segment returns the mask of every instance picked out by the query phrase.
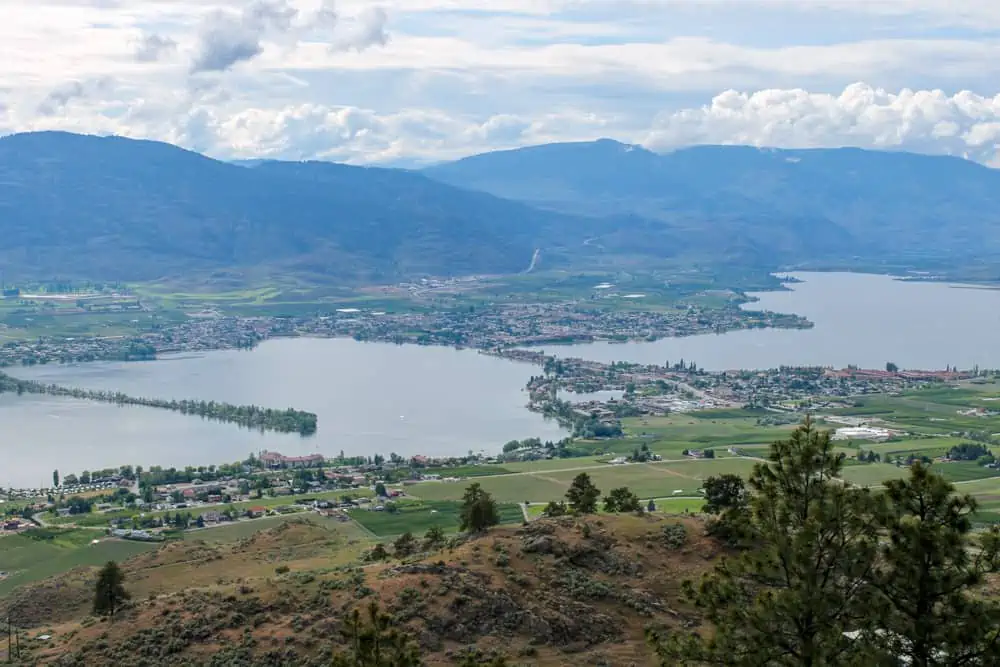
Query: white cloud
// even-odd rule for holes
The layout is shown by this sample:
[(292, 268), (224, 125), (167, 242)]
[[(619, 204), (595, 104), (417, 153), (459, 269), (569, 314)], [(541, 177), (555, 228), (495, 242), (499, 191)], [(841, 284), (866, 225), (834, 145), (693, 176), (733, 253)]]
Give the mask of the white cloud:
[(719, 94), (707, 106), (665, 113), (658, 116), (643, 143), (658, 150), (693, 144), (743, 144), (794, 148), (848, 146), (903, 150), (964, 156), (989, 164), (995, 163), (1000, 153), (1000, 95), (991, 98), (965, 91), (950, 95), (940, 90), (903, 90), (894, 93), (856, 82), (837, 94), (813, 93), (803, 90), (763, 90), (749, 94), (730, 90)]
[(662, 148), (701, 142), (796, 146), (860, 145), (956, 154), (994, 163), (998, 138), (996, 90), (1000, 75), (1000, 2), (993, 0), (654, 0), (151, 0), (0, 0), (0, 131), (61, 128), (168, 140), (221, 157), (320, 157), (358, 162), (425, 161), (529, 143), (609, 136)]
[(134, 53), (135, 59), (140, 62), (154, 62), (173, 54), (177, 49), (177, 42), (171, 38), (154, 33), (149, 34), (144, 34), (136, 41)]

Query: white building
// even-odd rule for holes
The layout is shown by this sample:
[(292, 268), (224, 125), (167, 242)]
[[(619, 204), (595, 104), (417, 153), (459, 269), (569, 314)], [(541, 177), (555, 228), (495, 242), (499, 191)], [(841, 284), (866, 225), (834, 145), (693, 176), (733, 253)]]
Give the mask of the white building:
[(865, 426), (839, 428), (834, 432), (833, 440), (860, 440), (883, 441), (888, 439), (894, 434), (887, 429)]

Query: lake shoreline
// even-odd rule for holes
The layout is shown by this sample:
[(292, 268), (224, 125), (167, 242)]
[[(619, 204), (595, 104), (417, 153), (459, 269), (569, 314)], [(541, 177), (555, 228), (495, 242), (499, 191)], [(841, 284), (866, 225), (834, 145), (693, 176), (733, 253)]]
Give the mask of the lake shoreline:
[[(423, 344), (411, 338), (390, 342), (361, 341), (343, 336), (308, 336), (290, 331), (250, 346), (221, 350), (180, 350), (148, 363), (133, 361), (33, 365), (11, 371), (20, 378), (140, 396), (179, 397), (244, 405), (291, 406), (317, 414), (322, 424), (317, 435), (305, 440), (292, 434), (260, 434), (175, 414), (59, 401), (55, 399), (32, 401), (0, 396), (0, 416), (10, 424), (10, 466), (30, 482), (51, 473), (49, 460), (79, 470), (128, 461), (169, 465), (208, 464), (266, 449), (293, 455), (370, 451), (446, 455), (480, 449), (494, 451), (506, 441), (528, 437), (559, 440), (568, 430), (526, 409), (531, 397), (524, 389), (536, 372), (466, 345)], [(753, 306), (803, 314), (817, 323), (812, 329), (793, 330), (771, 329), (747, 330), (712, 336), (687, 336), (646, 343), (533, 346), (529, 351), (559, 358), (574, 357), (605, 365), (621, 361), (661, 367), (690, 366), (712, 373), (729, 371), (766, 374), (787, 367), (863, 368), (881, 369), (892, 363), (902, 369), (999, 368), (1000, 351), (987, 341), (1000, 324), (1000, 291), (954, 290), (945, 285), (861, 274), (808, 274), (791, 289), (762, 292)]]

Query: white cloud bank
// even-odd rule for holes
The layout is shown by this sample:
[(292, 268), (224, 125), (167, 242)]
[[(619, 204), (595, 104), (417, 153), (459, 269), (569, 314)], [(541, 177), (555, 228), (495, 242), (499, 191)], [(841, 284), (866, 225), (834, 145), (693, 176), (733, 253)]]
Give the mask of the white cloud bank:
[(813, 93), (800, 89), (770, 90), (746, 93), (730, 90), (718, 95), (707, 106), (662, 114), (655, 119), (652, 130), (640, 141), (652, 149), (663, 150), (693, 144), (743, 144), (791, 148), (850, 146), (962, 156), (1000, 168), (1000, 94), (991, 98), (964, 91), (950, 96), (941, 90), (904, 90), (894, 93), (855, 82), (839, 94)]
[[(939, 90), (887, 92), (859, 82), (836, 94), (776, 89), (745, 93), (730, 90), (717, 95), (705, 106), (662, 113), (640, 128), (621, 119), (574, 108), (531, 115), (499, 113), (476, 118), (430, 107), (383, 112), (350, 106), (307, 104), (247, 105), (245, 101), (211, 88), (206, 94), (153, 99), (137, 94), (131, 101), (108, 89), (114, 84), (103, 81), (67, 87), (64, 95), (43, 101), (60, 113), (38, 114), (34, 106), (0, 103), (0, 133), (46, 129), (113, 134), (167, 141), (221, 158), (323, 159), (356, 163), (415, 164), (455, 158), (474, 153), (539, 143), (592, 139), (606, 136), (664, 151), (696, 144), (742, 144), (791, 148), (852, 146), (961, 156), (1000, 168), (1000, 94), (992, 98), (965, 91), (950, 95)], [(100, 101), (105, 93), (116, 103)]]

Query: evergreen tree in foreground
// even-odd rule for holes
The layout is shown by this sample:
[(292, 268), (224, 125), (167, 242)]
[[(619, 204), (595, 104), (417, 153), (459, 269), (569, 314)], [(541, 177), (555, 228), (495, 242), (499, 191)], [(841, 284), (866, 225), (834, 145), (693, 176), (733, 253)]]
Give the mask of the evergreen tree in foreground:
[(579, 473), (574, 479), (566, 495), (570, 510), (579, 514), (594, 514), (597, 510), (597, 502), (600, 495), (600, 491), (593, 483), (587, 473)]
[(479, 483), (473, 483), (465, 491), (460, 512), (461, 523), (460, 530), (475, 533), (480, 533), (499, 523), (499, 515), (496, 503), (490, 494), (483, 489)]
[(115, 561), (108, 561), (99, 573), (95, 588), (95, 594), (93, 604), (93, 614), (100, 616), (108, 616), (112, 623), (116, 612), (130, 598), (130, 594), (124, 589), (125, 576)]
[[(808, 420), (788, 440), (773, 444), (768, 463), (756, 466), (750, 481), (751, 492), (745, 515), (749, 550), (723, 562), (695, 588), (688, 585), (688, 595), (703, 609), (715, 632), (709, 637), (670, 635), (651, 636), (662, 665), (680, 665), (901, 667), (982, 667), (1000, 664), (1000, 604), (977, 590), (988, 573), (1000, 570), (1000, 529), (973, 535), (971, 517), (977, 507), (972, 497), (955, 495), (953, 486), (918, 460), (907, 479), (887, 482), (878, 494), (851, 487), (840, 479), (841, 458), (835, 455), (828, 434), (816, 431)], [(721, 502), (724, 513), (743, 503)], [(719, 483), (716, 491), (737, 488)], [(731, 499), (738, 495), (728, 492), (717, 495)]]
[(983, 583), (985, 573), (997, 571), (1000, 551), (1000, 534), (995, 527), (978, 537), (973, 535), (971, 516), (976, 508), (975, 500), (968, 496), (957, 496), (953, 486), (920, 461), (912, 467), (909, 479), (888, 481), (878, 522), (886, 537), (872, 580), (879, 601), (877, 622), (869, 626), (866, 638), (881, 654), (880, 663), (897, 665), (901, 657), (914, 667), (958, 667), (962, 665), (1000, 665), (1000, 607), (995, 601), (970, 594), (971, 589)]
[(688, 593), (716, 629), (710, 638), (675, 635), (657, 639), (656, 646), (662, 665), (719, 664), (738, 666), (792, 666), (813, 667), (856, 664), (861, 645), (843, 634), (865, 626), (872, 609), (868, 586), (878, 545), (870, 493), (847, 486), (839, 477), (843, 458), (835, 452), (828, 432), (819, 432), (808, 419), (787, 441), (778, 441), (771, 448), (768, 463), (756, 465), (750, 479), (751, 496), (748, 531), (755, 547), (721, 563), (697, 588), (689, 586)]

